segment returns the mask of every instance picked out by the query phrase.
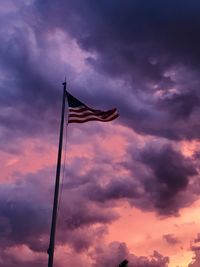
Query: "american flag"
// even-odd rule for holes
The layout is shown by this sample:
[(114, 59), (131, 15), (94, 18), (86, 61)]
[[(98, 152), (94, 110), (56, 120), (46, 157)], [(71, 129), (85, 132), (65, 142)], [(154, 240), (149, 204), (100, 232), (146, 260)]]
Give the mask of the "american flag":
[(68, 119), (68, 123), (82, 123), (90, 121), (97, 121), (106, 122), (111, 121), (118, 117), (119, 116), (116, 108), (110, 110), (104, 111), (93, 109), (84, 104), (73, 96), (68, 92), (66, 92), (68, 103), (69, 108)]

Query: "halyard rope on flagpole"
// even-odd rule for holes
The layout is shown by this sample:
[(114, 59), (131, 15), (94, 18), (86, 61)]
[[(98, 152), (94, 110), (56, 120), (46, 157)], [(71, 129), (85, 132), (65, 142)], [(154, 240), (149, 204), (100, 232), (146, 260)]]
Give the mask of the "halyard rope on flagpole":
[(60, 193), (58, 205), (58, 212), (59, 212), (61, 204), (61, 200), (62, 196), (63, 188), (66, 170), (66, 159), (67, 143), (67, 136), (68, 132), (67, 130), (68, 122), (68, 118), (67, 121), (67, 125), (65, 127), (65, 137), (64, 152), (64, 158), (62, 172), (61, 184), (60, 189)]

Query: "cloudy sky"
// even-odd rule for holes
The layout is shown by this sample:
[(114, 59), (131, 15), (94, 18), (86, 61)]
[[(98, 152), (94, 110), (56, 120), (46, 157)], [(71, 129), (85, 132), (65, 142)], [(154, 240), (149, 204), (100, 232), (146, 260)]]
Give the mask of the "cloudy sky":
[(116, 267), (124, 258), (129, 259), (129, 267), (200, 267), (200, 184), (199, 180), (200, 140), (200, 4), (198, 0), (150, 0), (83, 0), (1, 0), (0, 15), (0, 158), (1, 165), (0, 188), (0, 267), (46, 267), (54, 187), (62, 96), (62, 83), (66, 75), (69, 92), (91, 107), (105, 110), (116, 107), (120, 115), (114, 122), (90, 122), (83, 124), (71, 124), (65, 128), (63, 154), (61, 195), (59, 205), (55, 255), (55, 267), (73, 266), (78, 267)]

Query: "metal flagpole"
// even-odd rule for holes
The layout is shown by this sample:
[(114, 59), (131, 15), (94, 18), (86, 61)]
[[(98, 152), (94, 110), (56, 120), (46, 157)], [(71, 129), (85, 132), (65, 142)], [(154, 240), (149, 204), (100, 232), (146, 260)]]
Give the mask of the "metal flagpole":
[(61, 164), (62, 146), (63, 136), (65, 108), (65, 104), (66, 86), (66, 78), (65, 81), (63, 84), (63, 93), (62, 110), (61, 114), (60, 131), (59, 144), (57, 162), (56, 178), (55, 183), (54, 200), (53, 204), (52, 221), (51, 225), (50, 242), (48, 252), (49, 256), (48, 263), (48, 267), (53, 267), (54, 249), (55, 240), (56, 224), (57, 216), (58, 202), (59, 190), (60, 174)]

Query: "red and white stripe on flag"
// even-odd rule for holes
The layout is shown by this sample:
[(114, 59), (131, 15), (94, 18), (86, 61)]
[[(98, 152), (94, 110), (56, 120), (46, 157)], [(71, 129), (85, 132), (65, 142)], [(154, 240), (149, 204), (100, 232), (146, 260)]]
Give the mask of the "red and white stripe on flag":
[(84, 106), (80, 106), (78, 107), (69, 107), (68, 122), (69, 123), (82, 123), (90, 121), (97, 121), (106, 122), (111, 121), (118, 117), (119, 116), (116, 108), (106, 111), (97, 110)]

